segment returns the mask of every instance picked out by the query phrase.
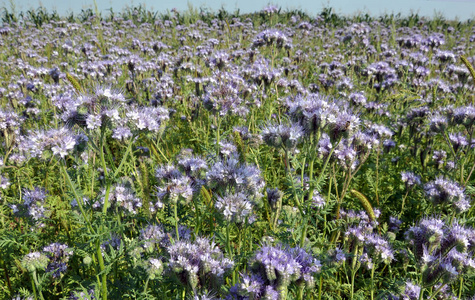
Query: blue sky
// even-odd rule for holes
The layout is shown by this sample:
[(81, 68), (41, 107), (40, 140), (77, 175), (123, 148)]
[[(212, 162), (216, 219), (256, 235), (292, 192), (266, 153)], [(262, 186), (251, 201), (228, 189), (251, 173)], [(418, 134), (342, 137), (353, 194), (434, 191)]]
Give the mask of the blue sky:
[[(349, 15), (361, 12), (368, 13), (374, 16), (384, 13), (399, 12), (406, 15), (412, 12), (416, 12), (425, 16), (433, 16), (436, 12), (442, 14), (445, 18), (452, 19), (457, 17), (461, 20), (465, 20), (469, 18), (475, 18), (475, 0), (296, 0), (288, 1), (276, 0), (272, 1), (264, 0), (196, 0), (194, 1), (183, 0), (97, 0), (98, 8), (103, 11), (111, 7), (116, 11), (120, 11), (126, 6), (135, 6), (139, 4), (144, 4), (146, 8), (164, 12), (168, 9), (176, 8), (180, 10), (186, 10), (190, 2), (195, 8), (203, 6), (217, 11), (221, 7), (233, 11), (238, 8), (243, 12), (247, 12), (258, 11), (270, 3), (281, 7), (285, 9), (301, 9), (313, 15), (321, 11), (323, 7), (330, 7), (334, 8), (336, 12)], [(0, 5), (10, 9), (12, 3), (14, 3), (17, 11), (35, 8), (41, 5), (50, 10), (55, 9), (61, 14), (65, 14), (69, 12), (79, 13), (81, 9), (94, 8), (94, 0), (0, 0)]]

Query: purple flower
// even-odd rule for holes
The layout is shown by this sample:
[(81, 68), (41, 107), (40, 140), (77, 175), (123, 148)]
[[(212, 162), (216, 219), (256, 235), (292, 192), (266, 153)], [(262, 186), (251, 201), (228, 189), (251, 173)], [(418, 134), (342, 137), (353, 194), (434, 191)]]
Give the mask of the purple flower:
[(167, 251), (169, 255), (168, 268), (170, 272), (177, 276), (183, 285), (191, 287), (193, 289), (200, 288), (204, 289), (208, 287), (219, 287), (223, 282), (224, 274), (232, 268), (234, 264), (231, 260), (225, 258), (223, 254), (216, 244), (205, 238), (198, 237), (194, 242), (183, 240), (182, 239), (167, 247)]
[(270, 146), (278, 149), (282, 147), (286, 149), (292, 149), (296, 147), (300, 140), (303, 135), (303, 128), (299, 125), (293, 124), (289, 126), (285, 125), (269, 125), (264, 128), (261, 133), (263, 141)]
[(113, 131), (112, 138), (123, 141), (124, 140), (132, 136), (132, 132), (131, 132), (130, 128), (126, 127), (116, 127)]
[(0, 108), (0, 129), (3, 133), (4, 134), (10, 134), (17, 133), (22, 120), (21, 119), (15, 112), (7, 110), (1, 110)]
[(330, 138), (325, 132), (321, 137), (317, 145), (317, 149), (319, 157), (321, 158), (325, 158), (330, 154), (332, 147), (331, 140), (330, 142)]
[[(264, 297), (272, 297), (269, 299), (285, 299), (288, 287), (292, 284), (300, 285), (304, 284), (309, 287), (314, 286), (314, 274), (320, 271), (321, 265), (319, 261), (303, 249), (298, 247), (292, 248), (280, 246), (276, 247), (268, 246), (263, 246), (257, 251), (255, 255), (251, 260), (251, 276), (243, 275), (243, 279), (240, 284), (232, 288), (231, 293), (232, 299), (244, 299), (241, 297), (252, 297), (260, 299), (261, 295)], [(274, 291), (280, 291), (276, 294)]]
[(100, 245), (101, 250), (103, 254), (110, 250), (111, 248), (115, 250), (119, 250), (120, 246), (121, 248), (122, 241), (120, 236), (114, 233), (112, 233), (110, 239), (107, 240)]
[(238, 193), (236, 194), (229, 194), (222, 197), (218, 196), (216, 201), (215, 206), (218, 210), (224, 217), (225, 221), (234, 223), (241, 224), (245, 222), (250, 222), (249, 219), (252, 213), (253, 207), (254, 206), (252, 202), (248, 200), (246, 195), (242, 193)]
[[(2, 175), (0, 175), (0, 188), (3, 189), (8, 189), (8, 188), (11, 184), (11, 183), (8, 178), (7, 178)], [(1, 161), (1, 157), (0, 159)]]
[(20, 264), (30, 272), (32, 272), (40, 270), (45, 270), (48, 264), (49, 259), (48, 258), (45, 254), (38, 252), (31, 252), (24, 256)]
[(158, 245), (162, 246), (162, 244), (165, 238), (166, 238), (166, 234), (161, 225), (150, 225), (140, 231), (140, 233), (139, 240), (144, 242), (144, 243), (143, 247), (146, 249), (150, 249), (150, 252), (154, 250), (155, 245), (160, 246)]
[(231, 157), (231, 155), (235, 154), (237, 150), (236, 146), (232, 143), (225, 140), (221, 140), (219, 143), (220, 148), (220, 152), (223, 157)]
[(401, 178), (402, 182), (404, 182), (406, 186), (406, 189), (411, 188), (416, 185), (420, 185), (421, 184), (421, 180), (420, 176), (417, 175), (412, 172), (408, 171), (405, 171), (401, 172)]
[(249, 87), (240, 75), (229, 72), (218, 72), (214, 74), (213, 79), (206, 87), (202, 97), (203, 105), (206, 109), (220, 116), (231, 115), (245, 116), (249, 112), (248, 103), (245, 99), (245, 97), (249, 92)]
[(378, 62), (370, 64), (365, 71), (366, 75), (367, 75), (375, 80), (374, 87), (378, 89), (390, 87), (392, 85), (397, 81), (397, 77), (396, 72), (393, 68), (391, 68), (387, 62)]
[(49, 262), (46, 271), (52, 273), (53, 278), (58, 278), (66, 272), (67, 268), (67, 262), (69, 261), (69, 257), (74, 253), (66, 244), (53, 243), (43, 248), (43, 252), (46, 254), (49, 259)]
[(198, 157), (190, 156), (188, 157), (182, 157), (182, 158), (178, 160), (178, 166), (183, 169), (186, 175), (191, 177), (196, 178), (200, 176), (200, 171), (207, 170), (208, 168), (207, 163), (202, 159)]
[(447, 51), (438, 50), (435, 55), (435, 58), (445, 63), (446, 62), (450, 62), (455, 63), (456, 60), (455, 55), (453, 52)]
[(312, 198), (311, 206), (314, 207), (319, 208), (323, 208), (326, 204), (326, 202), (324, 198), (316, 191), (314, 191)]
[(260, 11), (263, 13), (271, 15), (272, 14), (278, 13), (280, 9), (278, 6), (274, 5), (269, 5), (265, 7)]
[(196, 192), (193, 187), (193, 179), (181, 173), (179, 169), (172, 165), (168, 165), (157, 168), (155, 177), (159, 180), (159, 184), (156, 188), (158, 198), (165, 201), (169, 201), (171, 203), (177, 203), (179, 202), (185, 204), (192, 200), (193, 195)]
[(160, 132), (164, 127), (164, 123), (169, 120), (169, 110), (165, 108), (161, 107), (143, 107), (141, 108), (136, 108), (129, 111), (126, 114), (130, 123), (139, 130), (147, 130), (153, 132)]
[(334, 119), (338, 109), (334, 103), (330, 103), (327, 98), (319, 94), (310, 94), (305, 97), (298, 95), (293, 98), (290, 98), (286, 103), (288, 107), (290, 117), (294, 122), (298, 122), (305, 130), (308, 134), (315, 133), (325, 127), (329, 120)]
[(239, 288), (240, 289), (242, 294), (250, 295), (248, 296), (251, 298), (256, 298), (260, 297), (263, 292), (265, 288), (265, 281), (260, 275), (256, 274), (251, 274), (250, 276), (246, 274), (242, 274), (242, 280), (240, 285)]
[(429, 122), (430, 130), (434, 133), (438, 133), (445, 132), (443, 131), (447, 128), (448, 122), (446, 117), (439, 115), (435, 115), (431, 117)]
[(398, 232), (400, 227), (402, 223), (403, 222), (396, 217), (390, 216), (389, 219), (388, 226), (388, 230), (392, 232), (397, 233)]
[(342, 263), (346, 261), (347, 255), (341, 248), (337, 247), (336, 247), (332, 253), (330, 257), (334, 263), (338, 264)]
[(269, 188), (265, 191), (267, 191), (267, 200), (269, 204), (269, 205), (273, 211), (276, 211), (281, 208), (283, 195), (283, 191), (282, 193), (278, 188), (272, 189)]
[(23, 191), (23, 198), (24, 202), (20, 205), (9, 205), (12, 209), (14, 214), (27, 217), (38, 227), (42, 227), (45, 225), (41, 222), (49, 215), (49, 210), (46, 206), (46, 198), (48, 197), (48, 193), (43, 189), (36, 186), (33, 190), (25, 189)]
[(337, 149), (335, 149), (333, 153), (333, 157), (335, 158), (339, 165), (343, 167), (346, 170), (355, 170), (359, 163), (356, 150), (351, 146), (353, 145), (348, 145), (347, 146), (345, 142), (340, 142)]
[(420, 295), (421, 287), (415, 284), (410, 281), (407, 281), (406, 284), (405, 289), (402, 295), (401, 294), (402, 300), (418, 300)]
[(230, 158), (225, 161), (219, 161), (212, 166), (206, 174), (206, 182), (209, 187), (222, 192), (228, 191), (226, 192), (236, 193), (241, 192), (247, 195), (252, 201), (257, 202), (262, 196), (262, 194), (265, 184), (261, 176), (261, 172), (257, 167), (243, 164), (240, 164), (238, 160), (234, 158)]
[(147, 268), (147, 273), (150, 279), (155, 279), (160, 276), (161, 276), (164, 267), (162, 261), (159, 259), (154, 258), (150, 258), (148, 261)]
[(357, 92), (355, 93), (351, 93), (348, 97), (350, 101), (353, 105), (363, 106), (366, 104), (367, 100), (365, 96), (362, 92)]
[(96, 300), (95, 295), (95, 290), (91, 288), (91, 289), (86, 290), (82, 291), (78, 291), (72, 292), (71, 296), (68, 298), (71, 300), (87, 300), (85, 299), (92, 300)]
[(460, 212), (463, 212), (470, 208), (470, 202), (464, 192), (464, 189), (457, 183), (443, 177), (439, 177), (434, 181), (430, 182), (424, 185), (424, 190), (430, 201), (434, 203), (435, 205), (440, 204), (449, 204), (451, 205)]
[(290, 39), (282, 32), (278, 30), (274, 29), (266, 29), (258, 34), (253, 41), (252, 47), (258, 47), (267, 46), (275, 44), (277, 48), (285, 48), (289, 49), (292, 48), (292, 43)]
[(384, 150), (386, 153), (390, 151), (390, 149), (395, 148), (396, 146), (396, 142), (394, 142), (394, 141), (390, 139), (387, 139), (383, 141), (383, 144)]
[[(141, 199), (137, 198), (131, 189), (125, 185), (120, 184), (116, 184), (110, 188), (108, 203), (109, 203), (108, 209), (111, 208), (120, 208), (125, 211), (132, 214), (136, 214), (139, 212), (137, 211), (142, 205)], [(102, 207), (105, 202), (105, 196), (106, 192), (104, 189), (102, 192), (102, 197), (92, 206), (97, 207)]]
[(348, 112), (343, 111), (336, 115), (335, 119), (329, 121), (329, 135), (332, 141), (338, 141), (339, 138), (344, 137), (346, 138), (356, 132), (359, 127), (360, 123), (359, 117)]
[(97, 115), (91, 114), (87, 116), (86, 121), (87, 128), (91, 130), (94, 130), (101, 127), (102, 121), (102, 117), (99, 115)]
[(63, 158), (71, 152), (74, 148), (76, 144), (76, 138), (69, 129), (65, 128), (61, 128), (59, 129), (53, 129), (46, 131), (39, 131), (33, 132), (21, 142), (20, 149), (28, 153), (33, 157), (41, 157), (43, 151), (47, 150), (51, 150), (53, 154)]
[(421, 42), (424, 44), (431, 47), (432, 48), (436, 48), (440, 46), (445, 44), (445, 41), (444, 34), (440, 33), (432, 33), (425, 39)]
[(367, 269), (370, 270), (374, 268), (373, 260), (372, 259), (368, 254), (369, 253), (364, 253), (358, 257), (358, 261)]
[(444, 164), (444, 162), (447, 157), (447, 155), (445, 151), (441, 150), (439, 151), (437, 150), (433, 152), (433, 156), (432, 157), (439, 166), (443, 164)]
[(211, 66), (215, 66), (217, 68), (221, 70), (227, 66), (229, 62), (230, 58), (228, 53), (224, 51), (219, 51), (215, 52), (211, 59), (210, 64), (211, 62)]
[(394, 253), (388, 241), (376, 234), (371, 234), (366, 236), (364, 243), (364, 251), (369, 254), (369, 257), (373, 259), (377, 262), (382, 262), (386, 264), (390, 263), (394, 258)]
[(458, 150), (468, 145), (468, 143), (467, 139), (462, 133), (458, 132), (459, 133), (450, 133), (449, 135), (449, 139), (451, 143), (455, 153), (457, 153)]
[(470, 128), (475, 122), (475, 107), (471, 105), (467, 106), (459, 107), (453, 110), (452, 119), (455, 124), (459, 124), (465, 126), (466, 128)]
[(458, 276), (474, 269), (475, 263), (470, 252), (473, 234), (473, 229), (469, 229), (462, 226), (455, 220), (453, 224), (448, 226), (441, 220), (432, 218), (430, 219), (423, 219), (418, 226), (413, 226), (406, 232), (406, 236), (410, 242), (414, 247), (414, 253), (421, 265), (422, 277), (425, 286), (433, 286), (439, 283), (452, 283)]
[(424, 247), (433, 248), (438, 246), (442, 240), (444, 236), (444, 223), (442, 220), (434, 218), (426, 218), (421, 220), (417, 226), (413, 226), (408, 229), (405, 234), (407, 240), (412, 244), (414, 249), (414, 253), (417, 259), (422, 259), (424, 252)]

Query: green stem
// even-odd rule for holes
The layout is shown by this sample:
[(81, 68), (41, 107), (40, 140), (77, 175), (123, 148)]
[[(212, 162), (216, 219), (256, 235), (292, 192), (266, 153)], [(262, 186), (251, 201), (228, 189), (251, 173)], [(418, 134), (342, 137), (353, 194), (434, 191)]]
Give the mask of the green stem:
[(61, 170), (62, 170), (67, 182), (71, 189), (75, 198), (81, 213), (86, 223), (86, 225), (89, 231), (89, 233), (94, 234), (95, 232), (93, 229), (91, 224), (85, 212), (83, 205), (82, 200), (79, 196), (78, 192), (77, 192), (73, 183), (66, 169), (65, 161), (61, 159)]
[(158, 159), (158, 152), (159, 153), (167, 164), (169, 162), (169, 160), (165, 154), (163, 152), (159, 146), (159, 142), (160, 138), (158, 136), (154, 143), (153, 141), (150, 144), (152, 149), (157, 152), (156, 156), (157, 156)]
[[(78, 206), (84, 219), (85, 219), (86, 225), (90, 234), (96, 234), (85, 212), (82, 204), (82, 200), (79, 196), (78, 192), (77, 192), (73, 183), (68, 173), (67, 174), (66, 166), (64, 160), (61, 160), (61, 168), (70, 187), (78, 204)], [(105, 266), (100, 247), (99, 241), (96, 241), (96, 252), (98, 256), (98, 259), (102, 276), (102, 299), (107, 300), (107, 275), (105, 272)]]
[(179, 220), (177, 211), (178, 203), (179, 202), (175, 203), (174, 208), (174, 213), (175, 225), (176, 237), (176, 241), (178, 241), (180, 237), (179, 236)]
[[(233, 255), (230, 242), (230, 224), (227, 224), (226, 229), (226, 250), (231, 260), (233, 257)], [(235, 269), (232, 274), (232, 284), (235, 285), (236, 283), (236, 274)]]
[(36, 300), (38, 300), (38, 296), (37, 295), (35, 281), (33, 277), (36, 271), (33, 271), (31, 274), (32, 278), (31, 282), (34, 295), (35, 299)]
[(101, 286), (102, 298), (103, 300), (107, 300), (107, 275), (105, 269), (105, 265), (102, 253), (100, 246), (99, 240), (97, 240), (96, 243), (96, 251), (101, 272), (102, 273), (101, 278), (102, 282)]
[[(245, 229), (245, 227), (240, 227), (242, 228), (238, 228), (238, 241), (237, 254), (239, 255), (241, 254), (242, 240), (242, 236), (243, 232)], [(245, 224), (247, 224), (248, 220), (247, 216), (246, 218), (246, 220)]]
[(195, 209), (196, 221), (197, 221), (196, 223), (195, 232), (198, 236), (200, 232), (200, 227), (202, 223), (201, 220), (201, 212), (197, 202), (200, 201), (196, 198), (198, 197), (193, 197), (192, 200)]
[(293, 176), (290, 173), (290, 166), (288, 151), (289, 150), (285, 149), (285, 154), (286, 166), (285, 171), (286, 169), (286, 175), (290, 177), (292, 190), (292, 193), (296, 204), (302, 217), (304, 216), (304, 212), (300, 201), (296, 192), (296, 190)]
[(358, 247), (356, 244), (355, 247), (353, 254), (351, 270), (351, 299), (355, 298), (354, 297), (354, 284), (355, 276), (357, 272), (357, 268), (356, 268), (358, 252)]
[(468, 183), (469, 179), (470, 179), (472, 174), (475, 169), (475, 164), (474, 164), (471, 169), (468, 175), (466, 180), (461, 182), (465, 187)]
[(132, 144), (132, 142), (134, 137), (132, 137), (128, 144), (126, 152), (122, 158), (121, 162), (120, 162), (119, 166), (114, 173), (114, 178), (116, 178), (120, 172), (125, 162), (127, 157), (131, 150), (133, 142)]
[[(44, 300), (44, 298), (42, 294), (40, 286), (38, 282), (37, 277), (36, 270), (32, 272), (33, 281), (33, 283), (34, 281), (33, 288), (38, 287), (37, 290), (38, 293), (41, 300)], [(35, 293), (35, 298), (36, 296), (36, 291)]]
[(434, 299), (437, 294), (446, 286), (446, 283), (442, 284), (440, 286), (435, 292), (429, 299), (430, 300)]
[(376, 175), (375, 190), (376, 202), (379, 207), (379, 195), (378, 191), (379, 183), (379, 155), (380, 149), (379, 151), (379, 146), (378, 144), (376, 151), (377, 151), (376, 156)]
[(461, 298), (463, 287), (463, 281), (464, 281), (463, 277), (460, 277), (460, 285), (458, 295), (458, 299), (462, 299)]
[(228, 253), (228, 255), (230, 255), (232, 257), (231, 249), (230, 244), (230, 228), (229, 223), (227, 227), (226, 225), (226, 249)]
[(323, 278), (322, 274), (321, 276), (320, 274), (320, 280), (318, 292), (318, 300), (321, 300), (322, 294)]
[(334, 151), (341, 141), (342, 139), (342, 137), (340, 137), (340, 138), (335, 146), (331, 149), (323, 166), (319, 176), (317, 180), (317, 182), (318, 184), (321, 180), (328, 164)]
[(354, 298), (354, 281), (356, 273), (357, 272), (352, 271), (351, 278), (351, 299), (353, 300)]
[(308, 224), (308, 222), (305, 216), (304, 219), (304, 227), (302, 231), (302, 234), (300, 243), (300, 247), (303, 248), (304, 246), (306, 235)]
[(14, 292), (12, 288), (10, 278), (7, 267), (6, 262), (3, 258), (1, 259), (4, 270), (5, 280), (6, 278), (8, 288), (10, 292), (10, 294), (13, 294)]
[(454, 161), (457, 162), (457, 157), (452, 144), (449, 139), (446, 131), (444, 131), (443, 134), (446, 141), (449, 147), (454, 158)]
[(419, 296), (419, 300), (422, 300), (423, 298), (424, 288), (421, 287)]
[(104, 150), (104, 136), (102, 131), (101, 133), (101, 137), (99, 151), (101, 161), (104, 174), (104, 177), (106, 185), (106, 190), (104, 198), (104, 202), (103, 211), (102, 210), (103, 215), (106, 215), (109, 203), (110, 183), (109, 177), (108, 175), (107, 166), (105, 161)]
[(150, 279), (150, 277), (147, 277), (147, 279), (145, 283), (143, 293), (145, 294), (148, 288), (148, 284)]
[(216, 157), (219, 157), (220, 155), (220, 132), (221, 120), (219, 116), (215, 116), (216, 128)]
[[(313, 149), (317, 148), (313, 146), (318, 142), (320, 138), (320, 132), (310, 136), (310, 144), (307, 152), (307, 156), (312, 158), (310, 160), (308, 175), (309, 177), (310, 188), (308, 193), (308, 197), (310, 201), (312, 199), (315, 186), (313, 183), (314, 173), (314, 165), (316, 156), (315, 154), (315, 150)], [(302, 165), (305, 166), (305, 164)]]
[(409, 189), (407, 189), (405, 196), (403, 198), (402, 203), (401, 210), (398, 217), (400, 219), (403, 213), (405, 205), (405, 201), (408, 195), (409, 191)]
[(371, 300), (375, 299), (374, 298), (374, 275), (375, 267), (374, 264), (371, 270), (371, 293), (370, 291), (371, 296)]
[(304, 290), (305, 286), (303, 283), (302, 285), (298, 287), (298, 294), (297, 299), (302, 300), (303, 300)]

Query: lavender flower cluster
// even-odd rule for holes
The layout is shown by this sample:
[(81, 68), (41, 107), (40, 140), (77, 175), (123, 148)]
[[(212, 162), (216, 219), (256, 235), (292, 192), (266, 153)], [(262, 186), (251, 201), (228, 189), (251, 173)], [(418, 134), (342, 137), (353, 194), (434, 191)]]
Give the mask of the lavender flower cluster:
[(298, 247), (294, 248), (279, 246), (275, 247), (271, 246), (263, 246), (256, 253), (251, 260), (250, 265), (252, 273), (249, 275), (243, 275), (241, 283), (231, 288), (230, 293), (227, 299), (286, 299), (287, 291), (291, 284), (297, 285), (295, 286), (312, 288), (314, 284), (314, 274), (320, 271), (321, 265), (320, 261), (312, 257), (313, 256), (303, 249)]
[(215, 243), (206, 238), (199, 237), (195, 241), (185, 240), (182, 239), (167, 247), (167, 251), (169, 256), (168, 267), (170, 272), (176, 276), (184, 285), (194, 290), (207, 287), (218, 287), (222, 284), (225, 273), (232, 269), (234, 265), (233, 261), (225, 257)]
[(69, 258), (73, 255), (73, 250), (65, 244), (53, 243), (45, 247), (44, 247), (42, 252), (32, 252), (24, 256), (21, 262), (22, 266), (26, 268), (29, 272), (44, 271), (50, 274), (53, 278), (58, 279), (66, 273), (68, 265)]
[[(389, 264), (395, 259), (394, 252), (391, 245), (386, 238), (382, 237), (379, 233), (374, 232), (374, 229), (378, 226), (378, 222), (375, 220), (371, 220), (366, 212), (341, 211), (341, 217), (349, 224), (345, 233), (345, 241), (343, 247), (345, 249), (338, 249), (334, 254), (336, 263), (340, 263), (346, 261), (346, 258), (341, 256), (346, 252), (345, 256), (351, 253), (356, 256), (360, 263), (366, 268), (370, 270), (377, 267), (379, 263)], [(377, 209), (374, 213), (376, 217), (379, 217), (380, 213)]]
[(452, 206), (459, 213), (467, 211), (470, 207), (470, 198), (464, 194), (464, 190), (459, 184), (446, 178), (439, 177), (434, 181), (432, 181), (424, 185), (424, 190), (430, 201), (436, 205), (439, 204)]
[(180, 203), (184, 204), (188, 203), (200, 192), (201, 188), (205, 183), (204, 176), (204, 171), (208, 170), (208, 165), (203, 159), (192, 156), (187, 156), (179, 158), (178, 167), (173, 165), (162, 166), (156, 169), (155, 176), (160, 184), (157, 187), (157, 196), (162, 201), (173, 203)]
[(48, 206), (46, 204), (46, 198), (48, 197), (48, 193), (44, 189), (37, 187), (33, 189), (23, 189), (23, 203), (20, 205), (15, 204), (11, 204), (10, 207), (15, 215), (22, 216), (26, 216), (30, 220), (38, 227), (44, 227), (43, 219), (46, 219), (49, 212)]
[(475, 248), (475, 233), (473, 229), (462, 226), (455, 221), (450, 225), (446, 224), (443, 220), (436, 218), (424, 218), (416, 225), (409, 228), (405, 234), (406, 238), (413, 247), (413, 252), (421, 266), (424, 286), (433, 286), (438, 283), (448, 284), (457, 279), (460, 275), (465, 273), (469, 270), (473, 271), (475, 267), (475, 261), (472, 254)]

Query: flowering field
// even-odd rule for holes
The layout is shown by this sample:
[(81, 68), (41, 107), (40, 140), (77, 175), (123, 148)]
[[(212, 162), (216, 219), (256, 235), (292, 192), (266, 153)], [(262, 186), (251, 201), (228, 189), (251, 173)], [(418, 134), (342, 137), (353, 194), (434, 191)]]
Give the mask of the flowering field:
[(328, 9), (313, 17), (298, 11), (283, 12), (272, 6), (250, 15), (190, 10), (186, 12), (173, 11), (162, 15), (138, 7), (100, 17), (89, 10), (65, 19), (41, 9), (17, 15), (4, 10), (0, 39), (0, 275), (0, 299), (391, 299), (471, 299), (475, 293), (475, 212), (471, 203), (475, 193), (475, 107), (474, 103), (475, 21), (459, 22), (392, 15), (375, 18), (362, 15), (344, 19)]

